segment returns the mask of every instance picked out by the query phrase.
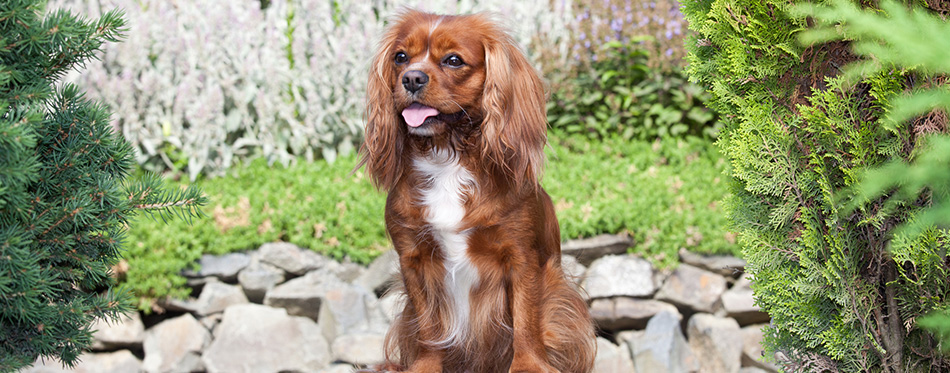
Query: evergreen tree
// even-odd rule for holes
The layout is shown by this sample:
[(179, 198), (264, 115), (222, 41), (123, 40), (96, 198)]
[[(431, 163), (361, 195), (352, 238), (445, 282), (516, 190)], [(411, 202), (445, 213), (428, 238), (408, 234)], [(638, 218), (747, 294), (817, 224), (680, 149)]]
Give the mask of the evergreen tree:
[(105, 42), (115, 42), (120, 38), (125, 24), (119, 12), (108, 12), (95, 22), (86, 20), (62, 10), (44, 16), (45, 0), (3, 0), (0, 4), (0, 371), (11, 371), (29, 365), (39, 356), (59, 358), (65, 365), (74, 365), (80, 352), (91, 344), (91, 322), (101, 318), (116, 319), (130, 308), (127, 294), (112, 289), (111, 267), (119, 260), (124, 230), (136, 210), (154, 211), (163, 216), (173, 212), (188, 218), (201, 213), (197, 208), (206, 202), (197, 189), (167, 193), (160, 189), (161, 180), (155, 176), (136, 183), (125, 183), (133, 164), (131, 146), (112, 130), (107, 109), (84, 98), (79, 89), (69, 84), (56, 89), (54, 83), (70, 70), (81, 66)]
[(765, 0), (684, 0), (683, 10), (696, 34), (690, 42), (689, 74), (714, 92), (712, 103), (726, 119), (719, 143), (731, 164), (733, 194), (725, 203), (747, 260), (757, 304), (772, 317), (764, 343), (768, 355), (777, 354), (785, 371), (818, 372), (950, 372), (950, 359), (940, 353), (941, 340), (929, 330), (939, 330), (940, 313), (950, 309), (950, 233), (945, 216), (947, 197), (947, 138), (950, 103), (947, 85), (949, 39), (946, 1), (884, 1), (830, 0), (809, 6), (807, 1)]

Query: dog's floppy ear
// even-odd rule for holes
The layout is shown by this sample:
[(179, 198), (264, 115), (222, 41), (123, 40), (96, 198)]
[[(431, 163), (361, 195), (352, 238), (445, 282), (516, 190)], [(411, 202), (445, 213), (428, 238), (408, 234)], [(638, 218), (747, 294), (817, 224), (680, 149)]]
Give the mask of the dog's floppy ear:
[(537, 72), (516, 45), (513, 39), (501, 30), (495, 30), (493, 37), (486, 38), (484, 42), (486, 74), (482, 105), (485, 115), (482, 127), (483, 140), (482, 147), (482, 156), (512, 179), (516, 188), (527, 186), (537, 187), (543, 163), (543, 147), (546, 141), (547, 119), (543, 84)]
[(365, 115), (366, 119), (365, 138), (360, 150), (361, 159), (357, 169), (365, 165), (367, 171), (377, 187), (388, 191), (393, 188), (402, 172), (403, 164), (404, 129), (398, 123), (392, 89), (395, 76), (393, 65), (394, 44), (397, 37), (397, 30), (392, 26), (381, 41), (377, 53), (371, 63), (366, 95), (367, 103)]

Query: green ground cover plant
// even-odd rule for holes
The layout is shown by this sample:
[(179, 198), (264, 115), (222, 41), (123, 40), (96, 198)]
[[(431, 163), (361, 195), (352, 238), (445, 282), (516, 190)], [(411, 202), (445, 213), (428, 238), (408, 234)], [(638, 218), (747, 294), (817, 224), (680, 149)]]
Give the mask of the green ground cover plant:
[(726, 195), (727, 187), (723, 172), (727, 164), (711, 141), (698, 137), (668, 138), (652, 141), (628, 141), (615, 137), (600, 141), (586, 140), (583, 136), (552, 137), (543, 184), (555, 203), (563, 239), (588, 237), (602, 233), (630, 233), (636, 242), (635, 252), (664, 267), (677, 264), (679, 248), (707, 254), (739, 254), (733, 235), (725, 229), (726, 221), (719, 203)]
[[(178, 274), (206, 253), (216, 254), (253, 249), (262, 243), (283, 240), (340, 259), (366, 263), (388, 248), (383, 222), (384, 195), (376, 191), (361, 172), (350, 174), (356, 158), (344, 157), (331, 164), (325, 161), (303, 162), (286, 167), (258, 160), (232, 170), (225, 177), (197, 181), (213, 203), (207, 209), (210, 218), (196, 220), (193, 225), (172, 221), (165, 225), (160, 221), (143, 219), (132, 227), (125, 257), (129, 266), (123, 281), (140, 299), (139, 305), (143, 310), (155, 305), (155, 300), (165, 296), (181, 297), (187, 294), (185, 279)], [(580, 136), (551, 136), (543, 184), (556, 204), (564, 239), (587, 237), (602, 233), (631, 233), (637, 242), (636, 251), (664, 266), (675, 265), (679, 248), (705, 253), (739, 254), (731, 234), (724, 230), (725, 221), (717, 201), (725, 196), (726, 185), (720, 178), (725, 165), (711, 141), (697, 138), (668, 139), (657, 142), (625, 141), (613, 138), (595, 142)], [(168, 185), (175, 188), (189, 183), (183, 181)]]
[[(252, 249), (266, 242), (282, 241), (291, 242), (341, 260), (345, 258), (356, 262), (367, 263), (382, 252), (387, 245), (383, 223), (384, 198), (360, 172), (350, 173), (356, 162), (354, 156), (346, 156), (332, 163), (323, 160), (297, 163), (286, 167), (279, 164), (269, 165), (261, 158), (239, 167), (235, 167), (222, 177), (201, 179), (197, 182), (212, 202), (207, 211), (209, 217), (189, 225), (183, 222), (142, 221), (131, 229), (128, 240), (132, 243), (124, 254), (128, 267), (124, 280), (126, 285), (138, 296), (140, 308), (155, 306), (154, 300), (163, 297), (186, 297), (185, 279), (178, 274), (205, 254), (221, 254)], [(191, 182), (170, 182), (168, 187), (181, 187)]]

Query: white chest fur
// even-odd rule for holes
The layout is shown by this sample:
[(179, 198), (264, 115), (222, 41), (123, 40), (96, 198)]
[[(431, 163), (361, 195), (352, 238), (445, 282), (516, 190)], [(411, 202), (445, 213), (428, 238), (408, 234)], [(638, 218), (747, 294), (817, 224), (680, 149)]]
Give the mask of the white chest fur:
[(468, 233), (460, 231), (461, 222), (465, 215), (464, 202), (470, 191), (477, 187), (471, 173), (458, 163), (458, 159), (445, 152), (434, 152), (426, 157), (419, 158), (414, 161), (414, 167), (427, 181), (422, 190), (421, 202), (426, 209), (426, 219), (431, 227), (431, 234), (440, 245), (443, 253), (446, 274), (444, 279), (450, 312), (450, 321), (442, 340), (433, 342), (442, 346), (450, 346), (465, 340), (469, 330), (468, 323), (470, 312), (470, 291), (478, 283), (478, 273), (467, 255), (468, 241)]

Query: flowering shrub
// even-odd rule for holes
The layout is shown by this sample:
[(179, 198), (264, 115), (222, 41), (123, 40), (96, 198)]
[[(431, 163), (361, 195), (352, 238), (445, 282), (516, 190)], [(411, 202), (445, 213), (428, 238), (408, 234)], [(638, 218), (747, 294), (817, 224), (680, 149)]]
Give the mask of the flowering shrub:
[(591, 0), (573, 4), (572, 36), (566, 41), (572, 57), (566, 65), (555, 66), (549, 76), (552, 82), (552, 94), (548, 109), (548, 117), (552, 127), (569, 134), (581, 134), (593, 138), (615, 137), (653, 139), (657, 137), (693, 135), (715, 136), (719, 124), (716, 113), (706, 108), (704, 104), (709, 96), (700, 86), (689, 82), (681, 69), (685, 53), (683, 41), (686, 23), (676, 0)]
[(548, 103), (548, 119), (552, 128), (568, 134), (581, 134), (593, 139), (617, 136), (625, 140), (633, 139), (650, 140), (662, 137), (706, 136), (712, 138), (717, 135), (720, 124), (717, 113), (705, 107), (710, 95), (699, 85), (689, 82), (684, 72), (679, 67), (666, 72), (648, 66), (649, 58), (648, 52), (636, 46), (624, 45), (617, 41), (610, 41), (602, 49), (607, 54), (591, 63), (590, 69), (582, 69), (572, 81), (575, 87), (565, 87), (554, 92)]
[(625, 45), (637, 44), (637, 48), (647, 53), (647, 64), (651, 68), (667, 71), (675, 67), (681, 67), (685, 52), (683, 39), (687, 24), (679, 10), (679, 2), (675, 0), (602, 0), (592, 0), (575, 3), (571, 50), (575, 60), (584, 64), (608, 57), (607, 52), (599, 46), (615, 41)]
[[(72, 77), (91, 97), (108, 105), (115, 113), (112, 120), (121, 133), (135, 146), (137, 161), (150, 170), (185, 170), (192, 179), (202, 172), (219, 173), (240, 159), (262, 156), (270, 162), (288, 163), (298, 157), (335, 159), (337, 155), (351, 153), (360, 140), (365, 83), (369, 61), (388, 17), (404, 6), (456, 14), (489, 9), (503, 15), (518, 40), (537, 61), (568, 61), (568, 28), (564, 25), (573, 18), (567, 2), (517, 2), (498, 0), (445, 2), (384, 0), (371, 2), (310, 0), (236, 1), (193, 0), (189, 1), (146, 0), (52, 0), (48, 8), (70, 8), (93, 17), (105, 10), (120, 8), (125, 11), (129, 26), (126, 43), (107, 45), (100, 61), (90, 62), (83, 74)], [(558, 58), (543, 57), (531, 45), (553, 45), (560, 51)]]
[(311, 0), (236, 1), (96, 0), (51, 0), (49, 8), (67, 8), (94, 17), (111, 8), (124, 9), (129, 25), (126, 43), (107, 45), (100, 61), (91, 61), (83, 73), (71, 79), (114, 111), (113, 124), (136, 147), (136, 161), (150, 170), (185, 170), (192, 179), (202, 172), (219, 173), (239, 160), (261, 156), (272, 162), (288, 163), (299, 157), (335, 159), (338, 155), (351, 153), (361, 140), (363, 100), (368, 63), (388, 16), (407, 6), (443, 13), (464, 13), (487, 10), (498, 13), (530, 57), (551, 82), (554, 92), (562, 88), (588, 90), (570, 79), (589, 62), (606, 56), (600, 45), (613, 40), (628, 43), (642, 35), (652, 36), (638, 45), (648, 53), (647, 65), (666, 70), (682, 58), (682, 19), (676, 1), (555, 1), (461, 0), (457, 2), (390, 0), (368, 2)]

